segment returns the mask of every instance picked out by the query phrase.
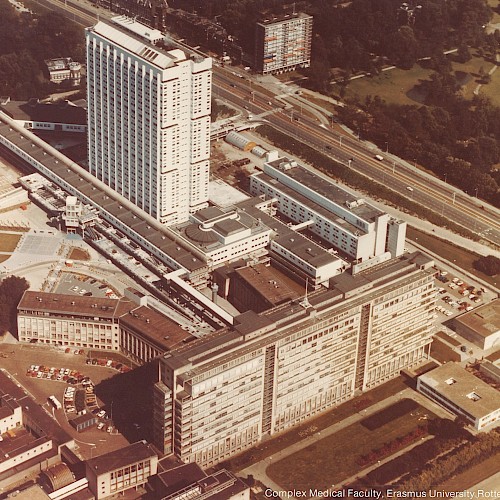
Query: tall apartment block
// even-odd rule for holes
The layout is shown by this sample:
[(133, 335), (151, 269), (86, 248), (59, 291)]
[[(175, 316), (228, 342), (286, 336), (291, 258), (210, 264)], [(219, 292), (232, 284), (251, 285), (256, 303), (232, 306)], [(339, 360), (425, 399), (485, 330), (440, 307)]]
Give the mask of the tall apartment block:
[(154, 425), (155, 445), (166, 454), (173, 453), (185, 462), (196, 462), (203, 467), (212, 465), (256, 444), (266, 436), (280, 432), (353, 397), (355, 393), (372, 388), (398, 375), (402, 369), (417, 365), (428, 358), (435, 298), (433, 261), (418, 253), (389, 260), (355, 275), (344, 273), (331, 279), (330, 287), (314, 291), (303, 301), (293, 300), (258, 314), (250, 310), (236, 317), (233, 326), (172, 350), (160, 359), (159, 379), (154, 389)]
[(311, 58), (311, 52), (313, 17), (303, 13), (295, 13), (279, 16), (269, 16), (256, 23), (255, 54), (255, 70), (263, 74), (273, 74), (309, 67)]
[(86, 30), (89, 155), (89, 172), (162, 223), (169, 225), (188, 220), (190, 213), (206, 206), (208, 198), (211, 94), (211, 59), (186, 54), (183, 50), (168, 45), (161, 32), (124, 17), (114, 17), (111, 24), (100, 22)]

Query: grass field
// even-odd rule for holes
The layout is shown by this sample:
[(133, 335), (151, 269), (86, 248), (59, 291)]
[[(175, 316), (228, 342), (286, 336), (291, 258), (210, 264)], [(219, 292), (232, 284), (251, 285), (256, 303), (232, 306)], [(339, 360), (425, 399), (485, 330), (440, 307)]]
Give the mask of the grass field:
[[(357, 96), (362, 102), (367, 95), (379, 96), (388, 103), (403, 105), (410, 104), (419, 104), (422, 100), (422, 96), (418, 92), (418, 86), (420, 82), (429, 78), (433, 71), (417, 64), (410, 70), (393, 69), (381, 73), (373, 78), (367, 77), (352, 80), (347, 87), (345, 98)], [(492, 67), (493, 63), (475, 55), (466, 63), (452, 62), (452, 70), (462, 86), (462, 93), (467, 99), (471, 99), (478, 82), (480, 67), (487, 73)], [(500, 71), (493, 74), (491, 83), (482, 86), (481, 91), (496, 103), (500, 104)], [(338, 94), (340, 89), (336, 84), (333, 91)]]
[(494, 278), (486, 275), (478, 271), (473, 267), (473, 263), (479, 256), (473, 252), (467, 250), (456, 246), (446, 241), (422, 232), (412, 227), (408, 227), (407, 233), (407, 237), (411, 240), (426, 248), (447, 260), (454, 263), (457, 266), (475, 275), (494, 286), (498, 285), (498, 277)]
[(72, 249), (68, 258), (74, 260), (82, 260), (86, 261), (90, 260), (90, 256), (88, 252), (84, 250), (82, 250), (78, 248), (72, 248)]
[[(379, 96), (388, 103), (400, 104), (401, 105), (414, 104), (417, 102), (406, 94), (413, 89), (416, 84), (421, 80), (427, 79), (432, 72), (431, 70), (425, 69), (419, 65), (415, 65), (411, 70), (394, 69), (385, 71), (374, 77), (365, 77), (353, 80), (347, 85), (346, 97), (351, 97), (358, 96), (362, 101), (367, 95)], [(336, 94), (339, 90), (336, 85), (335, 92)]]
[(302, 440), (306, 435), (310, 434), (309, 429), (315, 427), (315, 432), (320, 431), (356, 413), (407, 388), (402, 377), (398, 377), (390, 381), (323, 413), (315, 418), (308, 421), (259, 444), (251, 449), (246, 451), (224, 463), (223, 466), (231, 470), (236, 471), (240, 470), (260, 461)]
[(393, 418), (388, 411), (386, 415), (387, 423), (371, 431), (360, 422), (351, 425), (339, 432), (320, 440), (300, 451), (270, 465), (266, 472), (269, 477), (280, 485), (284, 490), (297, 489), (301, 490), (311, 488), (325, 489), (346, 479), (358, 473), (362, 468), (357, 463), (359, 457), (387, 443), (412, 431), (422, 424), (421, 416), (430, 412), (418, 404), (418, 409), (407, 412), (397, 418)]
[(6, 233), (1, 232), (0, 235), (0, 252), (13, 252), (15, 249), (22, 235), (18, 234)]

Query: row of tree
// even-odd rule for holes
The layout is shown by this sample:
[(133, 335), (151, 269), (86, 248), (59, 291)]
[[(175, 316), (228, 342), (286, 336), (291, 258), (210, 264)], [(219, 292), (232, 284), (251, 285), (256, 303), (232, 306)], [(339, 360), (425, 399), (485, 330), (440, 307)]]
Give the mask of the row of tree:
[[(441, 52), (446, 48), (462, 45), (480, 46), (486, 42), (487, 37), (482, 26), (488, 22), (492, 12), (484, 0), (455, 0), (447, 2), (440, 0), (418, 0), (418, 7), (410, 2), (405, 3), (400, 0), (357, 0), (350, 2), (326, 0), (308, 0), (295, 3), (295, 9), (304, 11), (314, 16), (315, 43), (313, 57), (316, 64), (356, 71), (375, 71), (377, 63), (387, 60), (406, 68), (411, 67), (418, 58)], [(193, 0), (171, 0), (168, 5), (211, 18), (216, 18), (229, 32), (237, 37), (245, 51), (252, 53), (254, 49), (255, 24), (262, 10), (277, 12), (284, 6), (293, 3), (288, 0), (207, 0), (200, 2)]]
[(454, 450), (450, 453), (442, 456), (427, 464), (424, 468), (398, 484), (395, 488), (405, 491), (425, 491), (442, 483), (448, 479), (482, 462), (488, 458), (497, 455), (500, 451), (500, 429), (495, 429), (485, 434), (480, 434), (475, 438), (463, 444), (458, 450)]
[(451, 74), (434, 73), (429, 81), (422, 83), (420, 90), (427, 105), (402, 105), (388, 104), (378, 97), (367, 97), (362, 103), (355, 99), (339, 111), (341, 120), (360, 133), (361, 137), (373, 141), (383, 148), (386, 143), (390, 151), (410, 161), (415, 161), (434, 171), (437, 175), (472, 195), (476, 195), (496, 206), (500, 206), (500, 173), (495, 167), (500, 161), (500, 108), (493, 105), (487, 97), (476, 96), (471, 100), (464, 99), (457, 91), (456, 80)]
[(34, 19), (30, 14), (19, 14), (7, 0), (0, 0), (0, 95), (5, 95), (18, 100), (24, 100), (34, 97), (41, 98), (56, 90), (57, 86), (49, 81), (44, 60), (59, 57), (70, 57), (78, 61), (85, 61), (83, 29), (59, 14), (52, 12), (45, 13)]

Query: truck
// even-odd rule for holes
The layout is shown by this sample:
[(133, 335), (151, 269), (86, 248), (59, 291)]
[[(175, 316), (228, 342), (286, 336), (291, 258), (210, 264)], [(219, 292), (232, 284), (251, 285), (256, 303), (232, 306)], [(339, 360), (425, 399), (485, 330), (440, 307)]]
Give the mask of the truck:
[(49, 401), (55, 409), (59, 409), (58, 410), (62, 408), (62, 405), (58, 399), (53, 395), (52, 395), (48, 397), (48, 399)]

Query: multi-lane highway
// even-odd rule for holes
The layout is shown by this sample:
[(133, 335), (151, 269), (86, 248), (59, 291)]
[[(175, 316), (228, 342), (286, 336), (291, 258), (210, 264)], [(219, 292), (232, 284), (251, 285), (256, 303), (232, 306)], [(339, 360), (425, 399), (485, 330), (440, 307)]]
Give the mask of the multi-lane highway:
[[(271, 98), (267, 93), (261, 93), (256, 85), (252, 84), (246, 79), (236, 78), (218, 68), (214, 73), (215, 94), (246, 110), (253, 115), (259, 115), (266, 122), (290, 136), (301, 140), (360, 173), (384, 185), (458, 224), (462, 225), (496, 246), (500, 246), (500, 228), (498, 211), (475, 199), (458, 189), (414, 168), (397, 159), (375, 150), (363, 141), (351, 136), (339, 133), (290, 107), (283, 109), (283, 100)], [(381, 161), (374, 158), (377, 153), (385, 158)]]
[[(253, 115), (258, 115), (267, 123), (290, 136), (306, 143), (362, 174), (394, 190), (418, 203), (479, 235), (483, 239), (500, 248), (500, 221), (499, 211), (489, 206), (453, 187), (398, 160), (381, 153), (385, 158), (381, 161), (374, 159), (376, 152), (366, 143), (346, 134), (341, 134), (300, 112), (303, 110), (293, 106), (293, 100), (285, 108), (283, 99), (277, 99), (270, 90), (252, 82), (248, 75), (238, 79), (228, 69), (214, 66), (214, 95), (246, 110)], [(64, 13), (84, 27), (96, 23), (98, 11), (102, 17), (111, 16), (110, 12), (103, 9), (97, 10), (85, 0), (35, 0), (45, 6)]]

